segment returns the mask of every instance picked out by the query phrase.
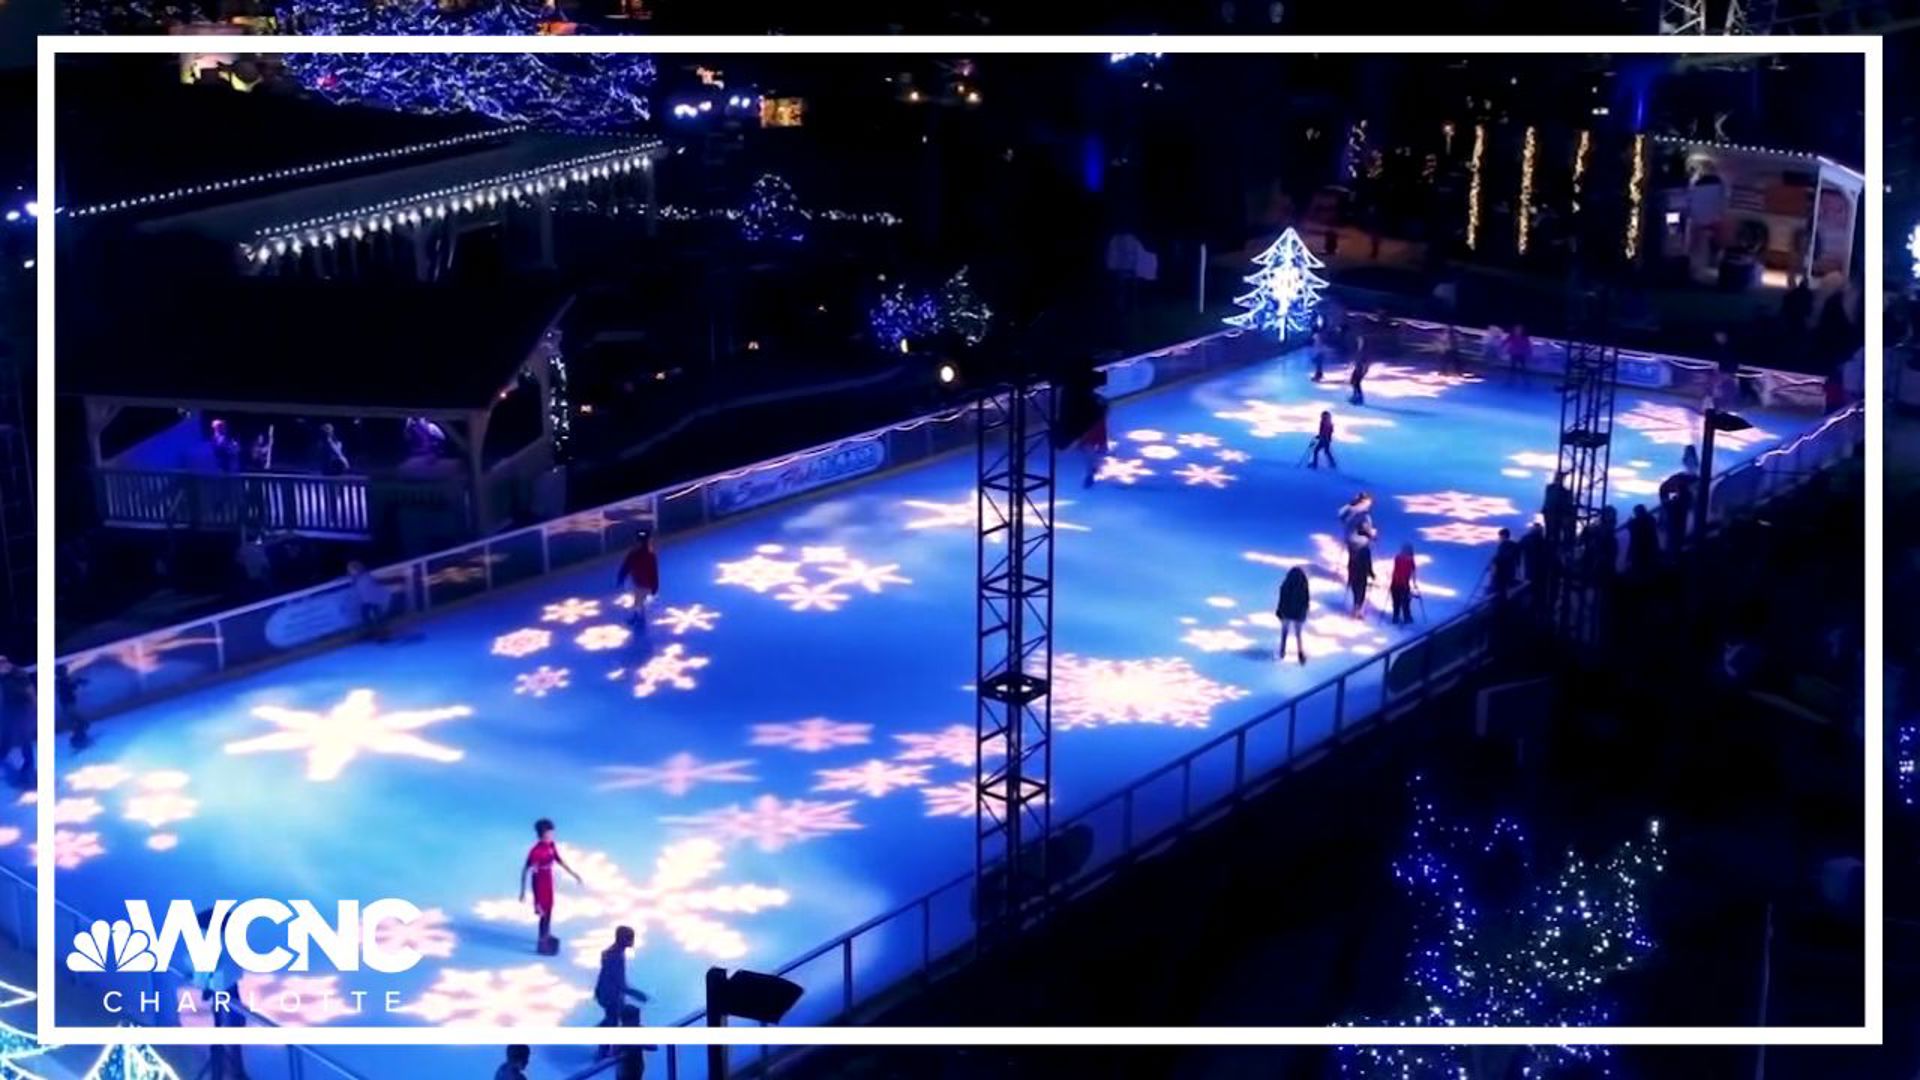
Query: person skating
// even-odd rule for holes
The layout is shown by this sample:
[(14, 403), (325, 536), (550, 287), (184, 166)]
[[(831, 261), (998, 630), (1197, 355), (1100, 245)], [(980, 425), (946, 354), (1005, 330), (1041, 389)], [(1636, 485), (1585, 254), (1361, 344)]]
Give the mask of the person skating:
[(66, 663), (56, 665), (54, 686), (56, 697), (56, 730), (63, 724), (71, 725), (70, 745), (75, 750), (83, 749), (91, 744), (88, 719), (78, 706), (78, 689), (88, 682), (87, 678), (74, 676)]
[(1403, 544), (1393, 563), (1389, 590), (1392, 607), (1392, 621), (1394, 625), (1409, 625), (1413, 622), (1412, 611), (1412, 600), (1416, 571), (1416, 558), (1413, 545), (1408, 542)]
[(1345, 541), (1349, 548), (1370, 543), (1377, 533), (1371, 518), (1372, 497), (1369, 492), (1360, 491), (1348, 503), (1343, 505), (1338, 513)]
[(524, 860), (520, 883), (520, 899), (525, 902), (529, 880), (533, 887), (533, 906), (538, 922), (536, 951), (543, 955), (555, 955), (559, 944), (550, 933), (555, 898), (552, 868), (557, 865), (566, 871), (579, 884), (584, 884), (577, 872), (564, 862), (554, 838), (555, 826), (551, 820), (543, 818), (534, 823), (537, 839)]
[(1313, 367), (1311, 381), (1318, 383), (1324, 381), (1324, 368), (1326, 355), (1330, 347), (1327, 335), (1324, 330), (1316, 329), (1313, 333), (1311, 340), (1310, 351)]
[(1532, 343), (1523, 325), (1516, 324), (1511, 333), (1505, 337), (1504, 346), (1508, 358), (1510, 374), (1523, 375), (1527, 372), (1532, 355)]
[(1360, 407), (1365, 405), (1363, 382), (1370, 369), (1372, 362), (1370, 341), (1365, 335), (1361, 335), (1354, 350), (1349, 379), (1351, 388), (1350, 403)]
[(1109, 453), (1108, 408), (1106, 401), (1096, 395), (1094, 401), (1094, 419), (1087, 431), (1075, 442), (1075, 449), (1086, 460), (1082, 488), (1090, 488), (1097, 480), (1099, 467)]
[(1310, 468), (1317, 469), (1320, 456), (1324, 452), (1331, 467), (1338, 468), (1332, 449), (1335, 433), (1334, 422), (1330, 411), (1323, 411), (1320, 415), (1318, 429), (1311, 446), (1311, 455)]
[(630, 583), (634, 593), (629, 623), (645, 634), (650, 607), (659, 590), (659, 567), (657, 554), (653, 547), (651, 533), (642, 532), (616, 571), (615, 589), (621, 588)]
[[(616, 927), (614, 942), (602, 951), (599, 972), (594, 991), (595, 1000), (605, 1011), (599, 1027), (621, 1027), (621, 1014), (629, 998), (643, 1004), (650, 1000), (648, 995), (628, 984), (626, 972), (626, 952), (634, 946), (636, 938), (634, 930), (628, 926)], [(612, 1047), (604, 1045), (599, 1048), (597, 1056), (603, 1058), (611, 1055)]]
[(1347, 571), (1348, 585), (1353, 601), (1351, 616), (1357, 619), (1364, 618), (1366, 597), (1374, 577), (1371, 542), (1349, 545)]
[(1303, 567), (1295, 566), (1289, 569), (1280, 586), (1275, 614), (1280, 623), (1280, 637), (1275, 659), (1284, 660), (1286, 643), (1290, 633), (1295, 640), (1297, 660), (1301, 665), (1305, 665), (1304, 646), (1304, 625), (1311, 604), (1309, 580)]

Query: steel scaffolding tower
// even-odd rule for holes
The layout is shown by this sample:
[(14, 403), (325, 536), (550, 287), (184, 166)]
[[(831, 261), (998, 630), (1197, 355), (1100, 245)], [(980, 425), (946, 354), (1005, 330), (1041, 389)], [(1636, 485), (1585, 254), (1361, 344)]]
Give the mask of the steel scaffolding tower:
[(1618, 347), (1595, 340), (1607, 325), (1605, 293), (1577, 295), (1567, 350), (1567, 368), (1561, 388), (1561, 417), (1556, 482), (1566, 487), (1570, 513), (1568, 523), (1555, 534), (1553, 520), (1547, 525), (1560, 570), (1554, 607), (1558, 629), (1565, 640), (1584, 640), (1594, 629), (1596, 596), (1588, 562), (1581, 557), (1581, 538), (1588, 526), (1598, 522), (1606, 505), (1618, 372)]
[(1051, 708), (1055, 450), (1051, 437), (1052, 391), (1023, 380), (1001, 392), (985, 396), (976, 404), (978, 467), (976, 722), (976, 919), (979, 941), (986, 946), (1015, 934), (1048, 896), (1051, 770)]

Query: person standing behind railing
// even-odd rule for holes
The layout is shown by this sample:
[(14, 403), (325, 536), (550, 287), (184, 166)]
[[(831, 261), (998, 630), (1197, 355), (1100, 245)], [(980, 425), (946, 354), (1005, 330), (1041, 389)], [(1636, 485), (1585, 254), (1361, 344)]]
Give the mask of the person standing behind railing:
[(358, 611), (360, 623), (371, 639), (384, 642), (388, 637), (384, 626), (391, 603), (391, 593), (360, 561), (351, 561), (347, 568), (352, 601)]
[(496, 1070), (493, 1080), (526, 1080), (526, 1068), (530, 1064), (531, 1052), (529, 1045), (515, 1044), (507, 1047), (505, 1060)]
[[(643, 1004), (650, 1000), (648, 995), (628, 984), (626, 973), (626, 952), (634, 946), (636, 938), (635, 932), (630, 926), (620, 926), (616, 928), (613, 944), (602, 951), (599, 972), (593, 997), (605, 1012), (599, 1027), (619, 1027), (628, 997)], [(611, 1045), (602, 1045), (596, 1057), (603, 1058), (612, 1055)]]
[(36, 736), (36, 717), (33, 679), (25, 669), (13, 664), (7, 657), (0, 656), (0, 740), (0, 764), (5, 764), (16, 748), (20, 750), (23, 762), (17, 782), (22, 786), (31, 786), (34, 781), (35, 767), (34, 744)]

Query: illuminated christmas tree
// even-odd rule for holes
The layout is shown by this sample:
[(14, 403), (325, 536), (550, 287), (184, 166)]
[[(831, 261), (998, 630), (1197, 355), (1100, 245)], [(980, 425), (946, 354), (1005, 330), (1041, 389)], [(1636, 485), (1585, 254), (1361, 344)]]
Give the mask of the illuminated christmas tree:
[(805, 237), (806, 218), (799, 207), (793, 189), (782, 177), (767, 173), (754, 182), (740, 219), (742, 237), (751, 243), (778, 242), (800, 243)]
[[(1623, 843), (1601, 862), (1591, 862), (1570, 851), (1551, 880), (1537, 880), (1527, 854), (1527, 840), (1517, 823), (1501, 817), (1485, 828), (1443, 820), (1416, 777), (1413, 787), (1415, 817), (1408, 850), (1392, 867), (1417, 914), (1407, 976), (1411, 999), (1401, 1015), (1362, 1021), (1417, 1026), (1595, 1026), (1610, 1023), (1614, 1014), (1600, 991), (1610, 978), (1639, 964), (1655, 947), (1645, 923), (1646, 890), (1664, 867), (1665, 847), (1658, 821), (1649, 822), (1644, 835)], [(1342, 1074), (1367, 1077), (1460, 1077), (1504, 1074), (1517, 1064), (1522, 1076), (1545, 1077), (1604, 1074), (1608, 1050), (1593, 1046), (1473, 1047), (1343, 1047)], [(1494, 891), (1514, 894), (1512, 903), (1491, 904), (1483, 898)]]
[(1325, 265), (1310, 252), (1295, 230), (1288, 227), (1275, 242), (1252, 261), (1258, 270), (1242, 279), (1254, 289), (1234, 299), (1245, 310), (1224, 320), (1227, 324), (1253, 330), (1276, 330), (1282, 338), (1291, 333), (1303, 333), (1312, 329), (1312, 315), (1320, 300), (1320, 291), (1329, 283), (1312, 272)]
[[(570, 131), (628, 131), (650, 116), (648, 96), (657, 76), (652, 58), (639, 55), (495, 53), (397, 54), (286, 54), (287, 72), (304, 86), (330, 100), (404, 112), (435, 114), (471, 113), (503, 122)], [(369, 3), (364, 0), (287, 0), (276, 13), (284, 29), (302, 35), (411, 36), (530, 36), (544, 33), (556, 19), (551, 10), (506, 0), (494, 0), (467, 11), (442, 11), (433, 0), (397, 0), (393, 3)]]
[(968, 278), (968, 268), (962, 267), (936, 291), (912, 288), (901, 282), (883, 294), (869, 315), (869, 326), (877, 346), (888, 351), (908, 351), (912, 343), (949, 333), (968, 346), (979, 345), (991, 328), (992, 311), (974, 290)]

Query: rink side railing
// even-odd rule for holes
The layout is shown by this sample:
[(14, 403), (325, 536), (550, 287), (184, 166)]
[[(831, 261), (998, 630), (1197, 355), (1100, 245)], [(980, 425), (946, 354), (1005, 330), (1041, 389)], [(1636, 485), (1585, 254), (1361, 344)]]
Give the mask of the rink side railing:
[[(1493, 598), (1483, 597), (1463, 611), (1232, 728), (1053, 825), (1053, 837), (1081, 827), (1093, 834), (1093, 855), (1058, 886), (1061, 900), (1081, 896), (1142, 857), (1153, 855), (1195, 828), (1203, 827), (1353, 736), (1417, 707), (1487, 659), (1493, 623)], [(829, 1002), (830, 1013), (794, 1021), (809, 1024), (845, 1022), (907, 985), (921, 986), (968, 955), (972, 943), (969, 913), (977, 877), (971, 869), (920, 897), (865, 922), (773, 970), (805, 987), (802, 1009)], [(1865, 441), (1864, 407), (1857, 404), (1830, 416), (1812, 431), (1717, 474), (1710, 493), (1710, 531), (1798, 488), (1824, 469), (1850, 458)], [(858, 982), (861, 942), (883, 937), (896, 950), (903, 935), (918, 942), (906, 971), (893, 964), (894, 977)], [(703, 1075), (704, 1059), (689, 1061), (690, 1047), (662, 1046), (669, 1080)], [(759, 1068), (795, 1051), (765, 1046), (736, 1049), (730, 1073)], [(678, 1027), (705, 1023), (704, 1012), (679, 1020)]]

